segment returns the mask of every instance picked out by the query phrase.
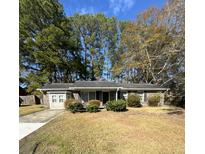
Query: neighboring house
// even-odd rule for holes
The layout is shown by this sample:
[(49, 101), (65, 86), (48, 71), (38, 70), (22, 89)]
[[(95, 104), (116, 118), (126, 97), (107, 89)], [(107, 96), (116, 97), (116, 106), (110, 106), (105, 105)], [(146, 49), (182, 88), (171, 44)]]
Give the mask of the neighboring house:
[(164, 103), (164, 92), (168, 90), (168, 88), (164, 88), (157, 85), (149, 84), (133, 84), (117, 83), (105, 81), (77, 81), (74, 83), (56, 83), (48, 84), (37, 90), (43, 91), (48, 97), (50, 109), (63, 109), (64, 107), (64, 101), (69, 98), (73, 98), (77, 100), (78, 100), (84, 104), (90, 100), (96, 99), (101, 101), (101, 106), (104, 106), (107, 101), (112, 100), (123, 99), (127, 99), (129, 93), (137, 94), (141, 96), (141, 103), (146, 106), (148, 99), (150, 95), (158, 93), (159, 94), (161, 98), (160, 103), (162, 106)]

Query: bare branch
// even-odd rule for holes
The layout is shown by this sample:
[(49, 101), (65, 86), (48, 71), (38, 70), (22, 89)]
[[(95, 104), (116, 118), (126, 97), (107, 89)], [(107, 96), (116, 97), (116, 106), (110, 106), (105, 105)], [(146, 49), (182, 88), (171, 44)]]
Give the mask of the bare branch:
[(152, 70), (151, 69), (152, 69), (152, 65), (150, 57), (148, 52), (147, 49), (145, 51), (148, 59), (150, 68), (149, 70), (151, 74), (153, 79), (154, 79), (155, 82), (156, 80), (156, 78)]

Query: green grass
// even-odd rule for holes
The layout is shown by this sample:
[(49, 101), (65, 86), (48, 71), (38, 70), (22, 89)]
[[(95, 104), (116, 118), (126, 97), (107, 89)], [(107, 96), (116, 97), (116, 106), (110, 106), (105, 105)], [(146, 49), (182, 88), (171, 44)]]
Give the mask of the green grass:
[[(82, 154), (102, 153), (106, 154), (111, 153), (127, 154), (131, 153), (140, 154), (148, 153), (153, 154), (158, 153), (163, 154), (184, 153), (184, 113), (176, 114), (166, 114), (171, 112), (168, 110), (161, 112), (147, 112), (141, 108), (134, 109), (129, 107), (127, 112), (121, 112), (103, 111), (96, 113), (77, 113), (73, 114), (69, 112), (66, 112), (38, 130), (20, 141), (20, 154), (28, 154), (33, 152), (41, 154), (44, 153), (68, 153), (77, 154), (84, 153)], [(159, 108), (152, 108), (146, 107), (146, 110), (162, 110)]]
[(43, 105), (27, 105), (25, 106), (20, 106), (19, 109), (19, 115), (22, 116), (27, 115), (32, 113), (41, 111), (47, 109), (47, 106)]

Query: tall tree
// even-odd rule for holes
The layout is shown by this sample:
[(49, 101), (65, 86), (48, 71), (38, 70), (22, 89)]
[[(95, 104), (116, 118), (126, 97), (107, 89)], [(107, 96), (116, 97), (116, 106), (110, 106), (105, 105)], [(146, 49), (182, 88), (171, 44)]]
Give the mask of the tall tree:
[(163, 25), (159, 25), (158, 20), (158, 16), (159, 10), (154, 8), (150, 8), (150, 9), (144, 12), (138, 16), (138, 20), (135, 22), (126, 23), (125, 27), (122, 33), (121, 48), (123, 54), (119, 54), (121, 55), (120, 63), (121, 67), (115, 65), (114, 68), (121, 68), (121, 72), (117, 72), (122, 74), (127, 81), (141, 82), (150, 83), (155, 82), (159, 82), (159, 75), (162, 71), (164, 64), (164, 60), (168, 59), (169, 55), (167, 54), (165, 46), (168, 46), (171, 38), (167, 33), (166, 29)]
[(70, 82), (77, 78), (83, 78), (84, 66), (82, 65), (81, 52), (79, 47), (80, 39), (73, 36), (70, 24), (69, 19), (64, 16), (63, 8), (62, 7), (57, 0), (20, 0), (20, 36), (19, 40), (20, 44), (20, 80), (28, 86), (29, 92), (33, 92), (39, 86), (48, 82)]
[(96, 80), (96, 77), (102, 77), (105, 64), (104, 62), (108, 51), (114, 49), (117, 36), (116, 18), (110, 18), (106, 17), (102, 14), (90, 15), (89, 14), (83, 15), (76, 15), (72, 17), (73, 24), (73, 28), (76, 34), (81, 40), (81, 45), (83, 49), (84, 55), (84, 64), (86, 67), (87, 74), (86, 79)]
[(118, 78), (120, 77), (124, 80), (128, 82), (134, 82), (153, 83), (158, 84), (162, 86), (169, 86), (176, 97), (179, 93), (182, 97), (184, 94), (184, 73), (185, 69), (184, 62), (184, 55), (185, 51), (184, 46), (184, 0), (169, 0), (163, 9), (150, 8), (138, 15), (136, 22), (122, 22), (122, 33), (121, 44), (119, 50), (118, 62), (113, 61), (112, 66), (113, 75)]
[[(57, 0), (20, 0), (19, 3), (19, 32), (20, 56), (20, 66), (21, 70), (24, 69), (29, 69), (36, 70), (35, 65), (35, 59), (32, 54), (34, 52), (35, 48), (35, 38), (37, 34), (41, 32), (41, 31), (52, 23), (57, 23), (61, 19), (64, 17), (63, 9), (61, 5), (59, 4)], [(31, 65), (34, 64), (34, 67)]]
[[(166, 81), (164, 85), (166, 85), (170, 87), (173, 95), (175, 99), (173, 99), (174, 104), (177, 105), (184, 106), (185, 100), (185, 49), (185, 1), (183, 0), (169, 0), (166, 5), (162, 11), (162, 16), (165, 18), (164, 23), (168, 26), (169, 30), (169, 33), (172, 35), (173, 39), (172, 45), (169, 50), (175, 51), (173, 52), (177, 53), (175, 59), (172, 59), (172, 64), (170, 64), (171, 68), (170, 70), (171, 74), (171, 77)], [(180, 101), (181, 99), (179, 98), (183, 97), (182, 101)]]

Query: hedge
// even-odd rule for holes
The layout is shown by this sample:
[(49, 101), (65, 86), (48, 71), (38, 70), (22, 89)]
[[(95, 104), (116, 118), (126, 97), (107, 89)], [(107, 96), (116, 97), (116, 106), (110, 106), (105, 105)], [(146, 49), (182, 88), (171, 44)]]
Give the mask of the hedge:
[(65, 110), (66, 109), (68, 109), (71, 104), (77, 101), (74, 99), (66, 99), (64, 103)]
[(69, 110), (73, 113), (83, 111), (84, 107), (83, 109), (83, 104), (77, 101), (75, 102), (74, 102), (69, 106)]
[(98, 100), (90, 100), (90, 102), (89, 100), (87, 104), (91, 105), (95, 105), (99, 107), (100, 107), (100, 103), (102, 103)]
[(126, 111), (126, 106), (127, 102), (123, 100), (116, 100), (118, 101), (114, 100), (113, 101), (109, 101), (106, 103), (106, 107), (107, 111), (112, 111), (117, 112)]
[(91, 112), (98, 112), (99, 110), (100, 105), (100, 101), (98, 100), (90, 100), (86, 105), (86, 111)]
[(148, 98), (148, 105), (151, 106), (159, 106), (160, 99), (160, 95), (156, 94), (151, 96)]
[(142, 106), (140, 102), (140, 98), (141, 99), (139, 95), (129, 95), (128, 98), (127, 103), (128, 101), (128, 106), (131, 107), (141, 107)]

